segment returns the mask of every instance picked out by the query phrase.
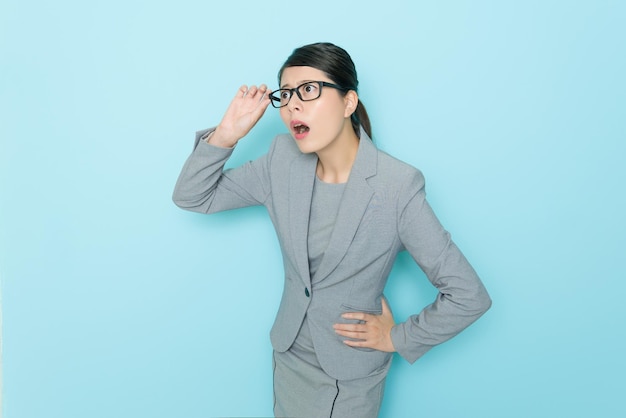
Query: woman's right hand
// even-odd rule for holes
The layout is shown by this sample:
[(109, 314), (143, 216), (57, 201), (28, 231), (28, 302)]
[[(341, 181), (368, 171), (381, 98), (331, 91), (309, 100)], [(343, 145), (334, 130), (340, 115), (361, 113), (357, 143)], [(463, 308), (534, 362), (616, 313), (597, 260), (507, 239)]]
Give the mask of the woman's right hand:
[(245, 85), (241, 86), (228, 108), (220, 123), (208, 140), (210, 144), (222, 147), (234, 147), (238, 141), (246, 135), (259, 120), (262, 116), (270, 103), (269, 95), (271, 92), (264, 83), (258, 87), (254, 85), (249, 87)]

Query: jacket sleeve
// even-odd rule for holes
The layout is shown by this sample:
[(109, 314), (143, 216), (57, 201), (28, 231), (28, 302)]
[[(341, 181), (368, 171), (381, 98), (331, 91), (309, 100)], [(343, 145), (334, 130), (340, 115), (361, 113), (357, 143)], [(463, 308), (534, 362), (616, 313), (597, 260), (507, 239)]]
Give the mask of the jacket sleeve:
[(196, 212), (211, 213), (254, 205), (263, 205), (269, 196), (269, 153), (255, 160), (234, 169), (224, 170), (224, 166), (234, 149), (217, 147), (200, 140), (215, 129), (209, 129), (197, 132), (193, 151), (186, 161), (177, 180), (173, 194), (173, 202), (181, 208)]
[(392, 329), (391, 335), (394, 346), (401, 356), (412, 363), (434, 346), (446, 341), (459, 333), (480, 317), (491, 305), (491, 300), (483, 284), (470, 264), (452, 240), (449, 233), (442, 227), (425, 198), (424, 178), (420, 172), (416, 171), (399, 205), (398, 226), (400, 239), (403, 245), (439, 292), (435, 301), (423, 309), (419, 314), (411, 316), (406, 322), (398, 324)]

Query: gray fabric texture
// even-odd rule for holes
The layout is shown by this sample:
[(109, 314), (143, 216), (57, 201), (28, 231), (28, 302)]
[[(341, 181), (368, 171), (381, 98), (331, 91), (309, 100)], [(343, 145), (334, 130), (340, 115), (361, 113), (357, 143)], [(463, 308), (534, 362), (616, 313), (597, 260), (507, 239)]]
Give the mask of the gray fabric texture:
[(314, 184), (311, 206), (311, 212), (309, 221), (308, 240), (309, 268), (311, 277), (314, 278), (315, 274), (321, 263), (325, 252), (328, 246), (332, 232), (334, 228), (341, 199), (346, 184), (332, 184), (323, 182), (316, 176)]
[(276, 417), (323, 418), (377, 418), (383, 397), (386, 378), (392, 359), (366, 377), (350, 380), (338, 380), (326, 375), (317, 359), (306, 317), (296, 340), (290, 349), (285, 352), (274, 352), (274, 413)]
[(433, 302), (394, 327), (391, 336), (395, 349), (407, 361), (414, 362), (433, 347), (453, 337), (479, 318), (491, 306), (491, 300), (477, 274), (436, 217), (426, 199), (424, 176), (419, 170), (377, 149), (362, 129), (356, 158), (343, 194), (329, 243), (314, 277), (309, 274), (308, 231), (317, 155), (301, 153), (290, 134), (277, 136), (264, 156), (233, 169), (224, 170), (224, 165), (233, 150), (216, 147), (199, 140), (208, 130), (197, 132), (194, 149), (180, 173), (173, 195), (174, 202), (181, 208), (202, 213), (210, 213), (254, 205), (265, 206), (276, 230), (284, 262), (284, 291), (270, 337), (275, 351), (285, 352), (292, 346), (306, 315), (319, 364), (328, 375), (340, 380), (349, 380), (367, 376), (388, 362), (391, 353), (348, 347), (332, 328), (334, 323), (345, 321), (341, 314), (356, 310), (380, 315), (384, 288), (397, 255), (401, 251), (407, 250), (439, 293)]

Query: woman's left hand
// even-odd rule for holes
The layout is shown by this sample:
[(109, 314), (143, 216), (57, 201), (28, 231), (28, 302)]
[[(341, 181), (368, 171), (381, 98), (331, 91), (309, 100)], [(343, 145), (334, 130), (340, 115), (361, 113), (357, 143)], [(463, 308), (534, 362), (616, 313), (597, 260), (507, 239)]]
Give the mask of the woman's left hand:
[(369, 348), (386, 352), (396, 352), (391, 339), (391, 330), (395, 324), (391, 311), (384, 297), (382, 299), (382, 315), (377, 315), (361, 312), (352, 312), (343, 314), (342, 317), (346, 319), (359, 320), (364, 322), (358, 324), (338, 323), (334, 325), (335, 332), (339, 335), (353, 339), (343, 341), (346, 345), (354, 347)]

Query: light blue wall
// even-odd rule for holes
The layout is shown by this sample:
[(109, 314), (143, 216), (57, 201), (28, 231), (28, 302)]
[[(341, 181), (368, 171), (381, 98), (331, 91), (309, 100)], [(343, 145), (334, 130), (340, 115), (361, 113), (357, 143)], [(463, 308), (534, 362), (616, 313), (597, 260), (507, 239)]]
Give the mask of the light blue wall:
[[(474, 326), (410, 366), (397, 356), (388, 380), (382, 417), (626, 417), (623, 399), (625, 366), (625, 248), (626, 64), (624, 59), (626, 7), (622, 1), (386, 1), (377, 3), (329, 1), (199, 1), (50, 1), (0, 0), (0, 277), (2, 282), (3, 410), (5, 418), (72, 418), (270, 416), (272, 408), (270, 328), (281, 293), (281, 262), (274, 232), (262, 208), (246, 209), (208, 217), (181, 211), (169, 200), (177, 174), (192, 146), (194, 131), (217, 123), (239, 84), (264, 82), (275, 88), (277, 69), (294, 47), (320, 40), (333, 41), (350, 51), (359, 71), (362, 99), (369, 109), (378, 146), (423, 170), (432, 206), (484, 280), (495, 302), (492, 310)], [(387, 290), (398, 321), (419, 310), (435, 296), (419, 270), (406, 255), (400, 256)], [(284, 131), (277, 113), (272, 108), (230, 161), (235, 165), (264, 153), (274, 133)]]

